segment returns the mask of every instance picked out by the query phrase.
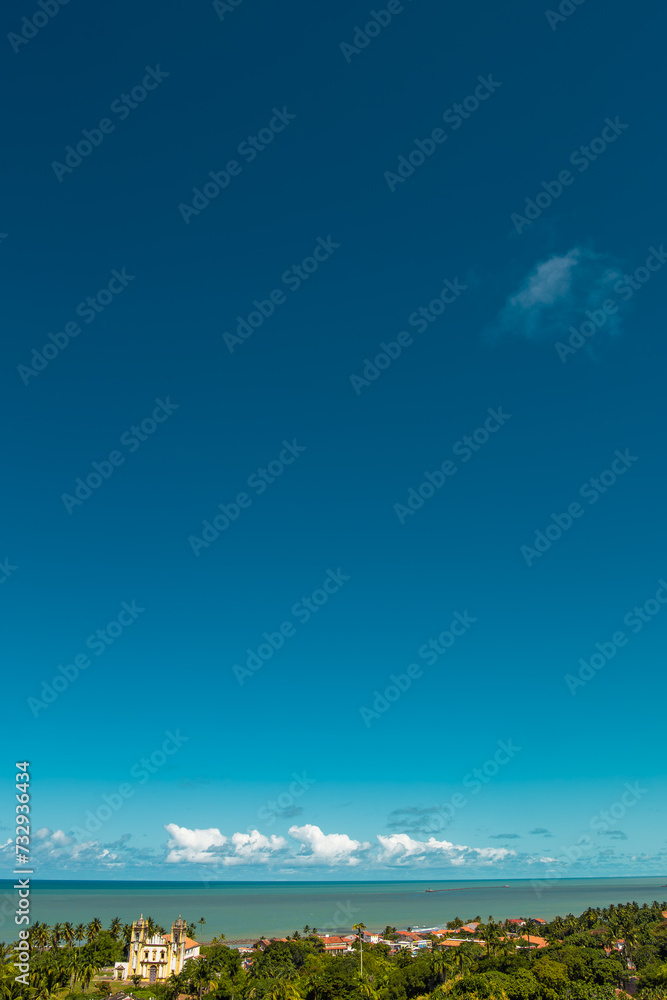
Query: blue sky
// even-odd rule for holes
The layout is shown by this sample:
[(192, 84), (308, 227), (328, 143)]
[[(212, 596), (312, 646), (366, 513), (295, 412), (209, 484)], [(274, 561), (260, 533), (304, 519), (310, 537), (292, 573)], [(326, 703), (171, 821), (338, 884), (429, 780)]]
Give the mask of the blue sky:
[(660, 874), (666, 862), (663, 706), (667, 560), (664, 553), (664, 185), (657, 80), (665, 13), (656, 2), (603, 13), (587, 2), (558, 17), (528, 2), (447, 8), (415, 2), (372, 8), (346, 0), (333, 8), (250, 0), (231, 5), (156, 3), (89, 9), (72, 2), (48, 17), (14, 0), (4, 10), (7, 138), (1, 244), (4, 290), (2, 588), (5, 663), (3, 799), (11, 801), (14, 758), (32, 763), (35, 871), (43, 877), (241, 878), (490, 877)]

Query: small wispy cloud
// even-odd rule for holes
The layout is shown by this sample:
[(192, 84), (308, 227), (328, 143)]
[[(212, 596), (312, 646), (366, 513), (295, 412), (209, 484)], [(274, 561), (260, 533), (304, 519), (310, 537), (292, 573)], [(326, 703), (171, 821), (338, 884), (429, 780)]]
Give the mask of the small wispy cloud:
[[(614, 283), (623, 275), (618, 266), (610, 257), (583, 247), (574, 247), (564, 254), (552, 256), (536, 265), (524, 279), (516, 291), (508, 297), (491, 328), (487, 332), (492, 339), (502, 336), (513, 335), (535, 342), (549, 342), (565, 335), (571, 325), (579, 326), (587, 317), (587, 311), (599, 309), (604, 301), (610, 298)], [(607, 336), (618, 334), (620, 327), (618, 313), (606, 317), (603, 330)]]
[(623, 831), (619, 830), (606, 830), (602, 831), (598, 831), (598, 835), (608, 836), (609, 837), (616, 840), (628, 840), (628, 836)]
[(489, 836), (489, 839), (499, 839), (503, 840), (516, 839), (520, 839), (520, 835), (516, 833), (500, 833), (498, 834)]
[(302, 806), (291, 806), (283, 809), (279, 809), (275, 811), (275, 815), (279, 818), (293, 818), (302, 815), (304, 811)]
[(437, 806), (425, 807), (409, 806), (393, 810), (389, 815), (386, 825), (389, 830), (401, 832), (421, 833), (427, 835), (441, 831), (447, 824), (441, 808)]
[(529, 834), (534, 835), (546, 837), (550, 837), (550, 838), (554, 836), (549, 830), (545, 828), (538, 827), (531, 830)]

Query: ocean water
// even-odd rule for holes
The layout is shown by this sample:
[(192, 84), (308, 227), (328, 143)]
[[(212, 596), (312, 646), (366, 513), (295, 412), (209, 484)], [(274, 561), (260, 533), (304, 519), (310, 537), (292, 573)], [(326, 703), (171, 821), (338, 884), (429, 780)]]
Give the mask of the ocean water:
[[(325, 932), (349, 931), (353, 924), (362, 920), (370, 929), (382, 929), (387, 923), (401, 928), (439, 926), (458, 916), (465, 920), (475, 918), (541, 917), (547, 919), (570, 913), (578, 914), (587, 908), (634, 901), (640, 903), (667, 900), (666, 878), (565, 879), (540, 882), (527, 879), (510, 881), (248, 882), (31, 881), (31, 918), (51, 925), (57, 922), (85, 923), (98, 916), (105, 926), (117, 915), (125, 923), (137, 919), (142, 912), (167, 928), (180, 914), (189, 922), (206, 921), (197, 937), (204, 941), (223, 931), (228, 940), (290, 934), (307, 924)], [(0, 940), (3, 926), (13, 922), (12, 908), (6, 903), (17, 898), (12, 882), (0, 882), (1, 899)]]

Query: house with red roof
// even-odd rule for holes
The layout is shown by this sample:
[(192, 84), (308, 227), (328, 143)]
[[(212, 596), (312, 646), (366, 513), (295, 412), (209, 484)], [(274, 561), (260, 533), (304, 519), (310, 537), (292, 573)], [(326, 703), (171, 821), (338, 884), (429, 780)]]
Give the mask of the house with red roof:
[(381, 932), (363, 931), (362, 935), (363, 941), (369, 943), (376, 944), (380, 941), (382, 936)]
[(344, 938), (339, 936), (322, 935), (318, 935), (319, 939), (323, 942), (325, 953), (338, 954), (351, 951), (350, 942)]

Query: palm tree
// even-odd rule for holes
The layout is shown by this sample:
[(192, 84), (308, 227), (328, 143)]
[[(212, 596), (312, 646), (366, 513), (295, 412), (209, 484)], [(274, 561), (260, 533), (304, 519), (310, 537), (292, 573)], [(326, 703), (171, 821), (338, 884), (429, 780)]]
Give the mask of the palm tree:
[(85, 990), (87, 990), (93, 977), (96, 975), (99, 970), (99, 966), (94, 962), (88, 959), (82, 967), (80, 971), (80, 978)]
[(452, 949), (442, 948), (435, 951), (432, 955), (432, 961), (433, 969), (442, 984), (446, 981), (446, 972), (453, 966), (454, 957), (451, 953)]
[(301, 1000), (301, 995), (297, 989), (290, 983), (283, 980), (279, 980), (271, 991), (265, 995), (265, 1000)]
[(456, 948), (455, 960), (459, 968), (460, 975), (464, 975), (466, 969), (470, 966), (473, 956), (474, 948), (469, 944), (463, 943)]
[(634, 950), (641, 944), (637, 932), (637, 928), (631, 924), (624, 927), (624, 951), (627, 957), (628, 967), (634, 967), (633, 958)]
[(530, 934), (526, 931), (522, 930), (519, 934), (518, 943), (519, 941), (519, 947), (527, 947), (529, 954), (529, 959), (532, 961), (533, 956), (532, 943), (530, 940)]
[(66, 943), (71, 951), (74, 938), (74, 930), (73, 925), (69, 922), (65, 922), (62, 926), (62, 936)]
[(357, 986), (357, 992), (363, 997), (367, 998), (367, 1000), (376, 1000), (378, 995), (374, 988), (366, 981), (360, 978), (360, 980)]
[(203, 926), (205, 925), (206, 921), (204, 917), (200, 917), (198, 922), (203, 935)]
[(74, 929), (74, 939), (78, 944), (85, 939), (86, 935), (86, 930), (85, 926), (81, 922)]
[(35, 941), (41, 951), (45, 950), (49, 942), (49, 932), (48, 927), (45, 923), (35, 924), (34, 933)]
[(67, 976), (69, 983), (69, 991), (73, 992), (73, 987), (77, 977), (78, 969), (77, 953), (70, 947), (65, 955), (62, 956), (60, 965), (63, 973)]
[(494, 955), (499, 943), (500, 937), (498, 926), (492, 919), (489, 922), (483, 930), (483, 934), (487, 947), (487, 954), (492, 956)]
[(48, 1000), (56, 991), (60, 984), (58, 971), (54, 968), (47, 967), (37, 970), (30, 975), (32, 988), (36, 991), (36, 995), (39, 1000)]
[(101, 920), (96, 917), (87, 925), (86, 931), (88, 942), (93, 942), (96, 938), (102, 928)]
[(114, 941), (116, 941), (120, 935), (122, 931), (122, 923), (120, 918), (117, 916), (112, 919), (109, 928), (109, 932)]
[(618, 936), (616, 929), (607, 924), (602, 937), (603, 944), (611, 950)]
[(318, 969), (309, 973), (306, 979), (302, 981), (302, 984), (305, 994), (309, 994), (312, 990), (314, 1000), (318, 1000), (318, 990), (325, 985), (322, 975), (322, 971)]
[(352, 926), (352, 930), (356, 930), (358, 933), (360, 948), (360, 975), (363, 975), (363, 932), (366, 928), (365, 924), (360, 922)]
[(185, 991), (185, 984), (182, 977), (172, 973), (165, 983), (162, 988), (162, 1000), (174, 1000), (181, 993)]
[(271, 973), (272, 978), (279, 981), (291, 982), (296, 978), (298, 974), (294, 968), (289, 966), (278, 966), (273, 969)]
[(60, 923), (56, 923), (51, 930), (51, 942), (54, 949), (58, 949), (62, 934), (62, 926)]
[(203, 992), (216, 985), (214, 973), (209, 961), (206, 957), (202, 957), (195, 960), (191, 959), (186, 963), (185, 974), (189, 982), (195, 989), (200, 1000)]

